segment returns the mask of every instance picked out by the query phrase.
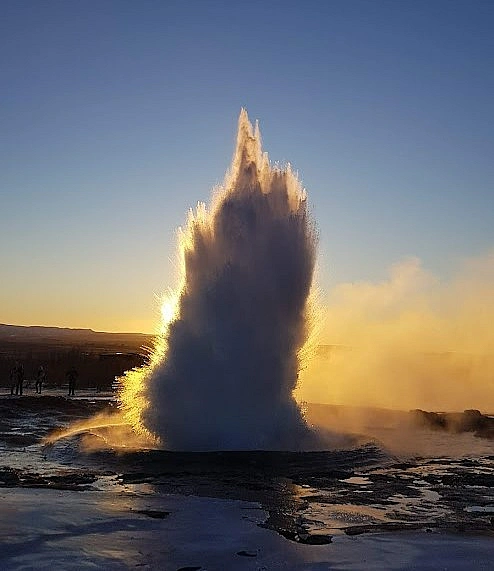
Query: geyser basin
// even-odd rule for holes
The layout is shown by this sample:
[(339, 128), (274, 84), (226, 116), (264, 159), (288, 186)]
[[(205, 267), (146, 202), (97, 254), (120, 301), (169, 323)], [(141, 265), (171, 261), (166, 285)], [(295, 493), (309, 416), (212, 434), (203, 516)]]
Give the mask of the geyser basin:
[(148, 366), (128, 373), (122, 378), (121, 405), (126, 416), (136, 429), (153, 435), (165, 448), (179, 450), (300, 449), (314, 446), (313, 437), (293, 396), (301, 366), (301, 356), (308, 340), (311, 314), (309, 296), (312, 286), (316, 249), (316, 231), (307, 209), (306, 193), (289, 166), (282, 168), (270, 164), (267, 154), (262, 152), (259, 129), (250, 124), (246, 111), (242, 110), (239, 117), (236, 150), (224, 185), (215, 195), (209, 208), (202, 204), (190, 216), (179, 243), (182, 266), (181, 281), (173, 301), (166, 304), (166, 323)]

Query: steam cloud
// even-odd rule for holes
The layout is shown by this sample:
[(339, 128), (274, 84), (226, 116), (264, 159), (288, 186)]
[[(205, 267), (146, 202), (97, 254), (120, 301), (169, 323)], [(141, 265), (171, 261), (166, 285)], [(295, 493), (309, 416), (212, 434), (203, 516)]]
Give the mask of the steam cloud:
[(310, 326), (310, 295), (315, 261), (316, 237), (314, 226), (309, 216), (305, 193), (289, 166), (282, 169), (271, 165), (266, 154), (262, 152), (259, 130), (250, 123), (243, 109), (239, 118), (236, 152), (223, 188), (218, 191), (209, 210), (202, 204), (189, 217), (188, 226), (181, 236), (182, 280), (173, 305), (165, 304), (166, 324), (159, 344), (151, 358), (150, 366), (125, 374), (121, 396), (123, 410), (132, 423), (157, 437), (167, 448), (184, 450), (229, 449), (299, 449), (309, 446), (313, 437), (293, 396), (301, 366), (301, 352), (308, 338)]
[(364, 405), (402, 409), (420, 408), (438, 411), (462, 411), (466, 409), (479, 409), (488, 413), (494, 413), (494, 267), (494, 251), (483, 256), (465, 261), (449, 281), (442, 281), (425, 269), (416, 257), (392, 266), (388, 278), (379, 283), (365, 282), (339, 285), (333, 290), (325, 311), (327, 318), (321, 341), (331, 344), (327, 355), (312, 361), (304, 372), (298, 398), (312, 402), (352, 405)]

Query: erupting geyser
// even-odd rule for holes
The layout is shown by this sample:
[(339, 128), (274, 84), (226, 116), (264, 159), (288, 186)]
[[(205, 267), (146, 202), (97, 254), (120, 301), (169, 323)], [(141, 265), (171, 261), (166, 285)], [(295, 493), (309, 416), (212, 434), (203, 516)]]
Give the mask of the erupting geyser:
[(296, 449), (310, 447), (313, 437), (293, 396), (301, 366), (301, 356), (308, 340), (311, 317), (309, 297), (315, 264), (316, 232), (308, 212), (305, 192), (289, 166), (282, 168), (270, 165), (267, 154), (262, 152), (259, 129), (250, 124), (246, 111), (242, 109), (239, 119), (236, 151), (225, 184), (216, 194), (209, 209), (203, 204), (190, 214), (187, 227), (180, 236), (182, 275), (173, 303), (167, 303), (163, 312), (166, 323), (148, 366), (124, 374), (120, 396), (123, 412), (136, 429), (153, 435), (165, 448), (179, 450)]

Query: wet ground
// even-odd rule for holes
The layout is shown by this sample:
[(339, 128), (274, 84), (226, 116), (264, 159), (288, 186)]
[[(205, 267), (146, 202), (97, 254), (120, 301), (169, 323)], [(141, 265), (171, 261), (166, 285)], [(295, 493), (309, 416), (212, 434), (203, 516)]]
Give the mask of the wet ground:
[[(112, 397), (87, 394), (74, 399), (53, 395), (0, 398), (0, 489), (43, 489), (80, 492), (108, 497), (164, 495), (168, 494), (253, 502), (267, 514), (256, 525), (275, 531), (289, 541), (307, 545), (330, 544), (338, 535), (354, 536), (373, 533), (414, 531), (432, 534), (455, 534), (492, 538), (494, 551), (494, 450), (489, 454), (491, 442), (486, 440), (481, 452), (469, 453), (468, 446), (461, 455), (397, 457), (374, 439), (357, 438), (354, 446), (348, 449), (318, 452), (222, 452), (192, 453), (155, 450), (127, 450), (123, 447), (111, 448), (106, 445), (110, 428), (90, 428), (46, 445), (42, 440), (53, 431), (101, 413), (116, 413)], [(166, 510), (148, 508), (141, 509), (141, 515), (154, 520), (166, 519)], [(414, 438), (435, 439), (437, 433), (418, 428)], [(456, 435), (446, 435), (453, 443)], [(471, 435), (473, 451), (476, 436)]]

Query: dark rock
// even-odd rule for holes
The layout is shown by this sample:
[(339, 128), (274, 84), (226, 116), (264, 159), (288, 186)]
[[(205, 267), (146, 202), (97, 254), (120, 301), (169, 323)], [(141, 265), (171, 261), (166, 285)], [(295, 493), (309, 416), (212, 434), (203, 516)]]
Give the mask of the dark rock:
[(478, 437), (488, 439), (494, 439), (494, 419), (486, 415), (483, 415), (478, 409), (468, 409), (461, 413), (442, 413), (430, 412), (417, 409), (410, 412), (416, 425), (436, 430), (443, 430), (455, 433), (472, 432)]
[(300, 534), (299, 537), (299, 543), (310, 545), (326, 545), (332, 542), (332, 536), (323, 534)]
[(145, 515), (154, 519), (163, 519), (170, 515), (170, 512), (165, 511), (151, 510), (139, 510), (136, 512)]
[(244, 550), (237, 552), (237, 555), (247, 557), (257, 557), (257, 552), (255, 551), (249, 551)]

